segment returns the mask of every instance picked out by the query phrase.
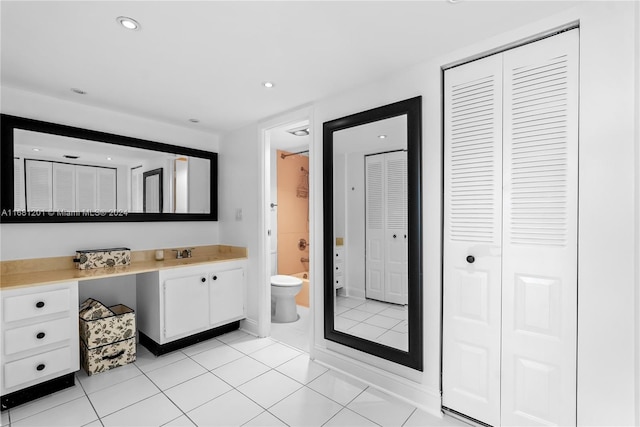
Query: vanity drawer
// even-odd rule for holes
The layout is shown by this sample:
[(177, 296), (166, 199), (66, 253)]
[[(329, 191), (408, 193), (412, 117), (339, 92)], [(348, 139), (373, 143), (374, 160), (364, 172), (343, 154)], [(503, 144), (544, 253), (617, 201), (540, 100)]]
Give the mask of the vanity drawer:
[(71, 350), (69, 346), (58, 349), (4, 364), (4, 389), (9, 389), (34, 380), (51, 376), (71, 368)]
[(26, 319), (67, 311), (70, 309), (70, 289), (60, 289), (52, 291), (36, 293), (4, 298), (3, 305), (4, 317), (4, 321), (9, 322)]
[(4, 331), (4, 349), (5, 355), (9, 355), (27, 350), (33, 349), (66, 340), (70, 338), (70, 317), (65, 318), (9, 330)]

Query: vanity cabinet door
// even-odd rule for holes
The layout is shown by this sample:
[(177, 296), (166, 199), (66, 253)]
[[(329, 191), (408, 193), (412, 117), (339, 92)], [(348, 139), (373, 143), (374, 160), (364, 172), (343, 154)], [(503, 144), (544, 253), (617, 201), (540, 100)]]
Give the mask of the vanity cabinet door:
[(213, 271), (209, 274), (210, 288), (210, 325), (213, 327), (233, 321), (238, 320), (245, 317), (244, 306), (244, 268), (236, 268), (227, 270)]
[(207, 329), (209, 325), (209, 282), (204, 272), (200, 274), (195, 274), (191, 276), (169, 279), (165, 280), (163, 284), (164, 302), (164, 326), (163, 335), (165, 339), (189, 335)]

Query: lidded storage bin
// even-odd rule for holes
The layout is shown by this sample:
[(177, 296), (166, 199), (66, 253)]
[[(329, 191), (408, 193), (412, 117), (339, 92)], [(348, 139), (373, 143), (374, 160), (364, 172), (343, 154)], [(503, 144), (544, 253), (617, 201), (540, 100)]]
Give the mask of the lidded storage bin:
[(107, 307), (98, 301), (90, 298), (83, 302), (80, 307), (79, 317), (80, 347), (80, 357), (82, 366), (88, 375), (102, 372), (136, 361), (136, 330), (134, 310), (122, 304)]

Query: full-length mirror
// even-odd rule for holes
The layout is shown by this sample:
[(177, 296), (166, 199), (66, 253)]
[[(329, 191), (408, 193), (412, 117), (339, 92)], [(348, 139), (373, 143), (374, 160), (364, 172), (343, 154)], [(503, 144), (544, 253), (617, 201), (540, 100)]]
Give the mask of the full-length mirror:
[(330, 340), (422, 371), (422, 287), (420, 206), (421, 154), (421, 128), (420, 123), (421, 97), (416, 97), (324, 123), (324, 215), (325, 281), (325, 337)]
[(2, 222), (43, 222), (217, 220), (217, 154), (204, 151), (11, 116), (2, 114)]

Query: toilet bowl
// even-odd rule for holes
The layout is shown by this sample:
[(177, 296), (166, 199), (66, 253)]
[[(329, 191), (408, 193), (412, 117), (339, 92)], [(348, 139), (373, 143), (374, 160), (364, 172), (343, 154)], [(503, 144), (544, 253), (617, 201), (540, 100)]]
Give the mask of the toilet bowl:
[(284, 323), (293, 322), (298, 319), (297, 309), (295, 297), (300, 291), (303, 283), (301, 279), (295, 277), (284, 275), (275, 275), (271, 277), (271, 307), (272, 321), (278, 323)]

